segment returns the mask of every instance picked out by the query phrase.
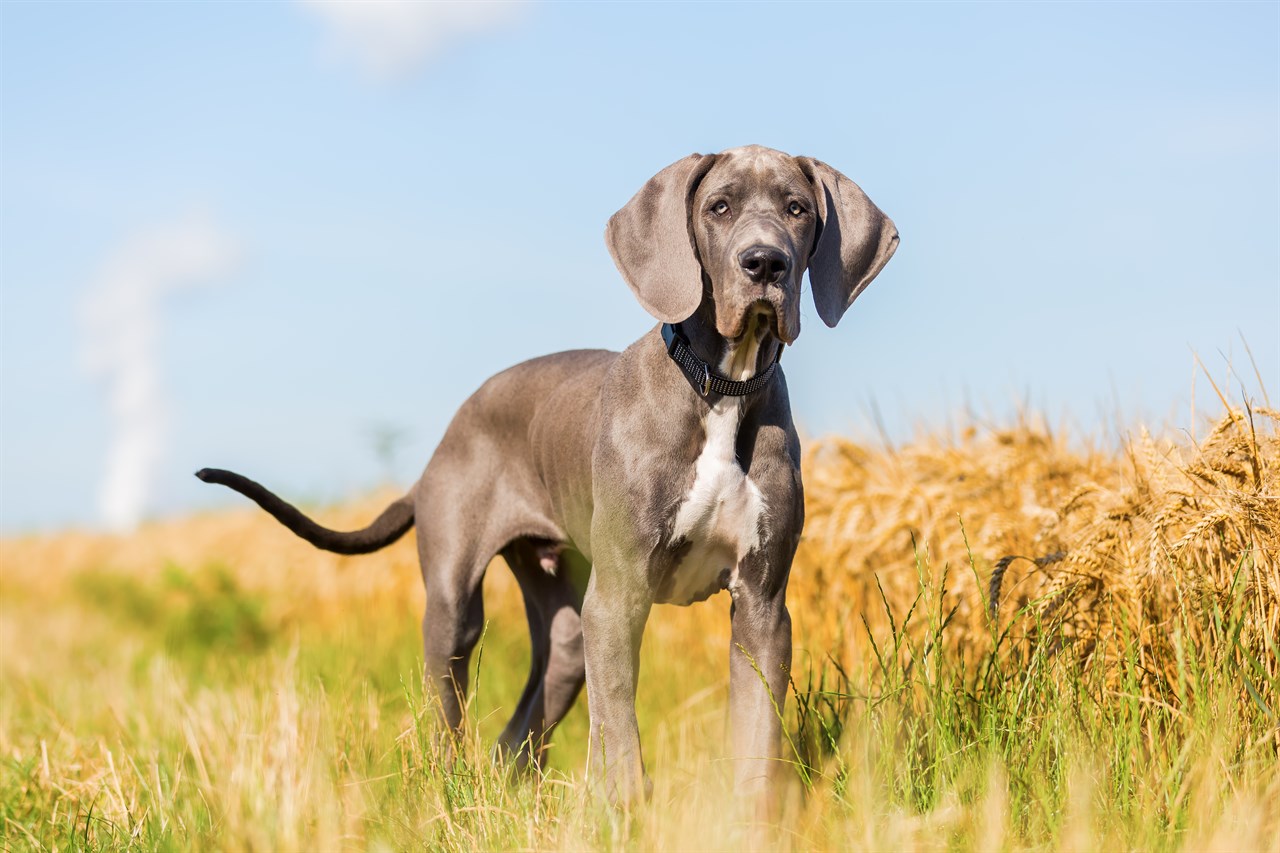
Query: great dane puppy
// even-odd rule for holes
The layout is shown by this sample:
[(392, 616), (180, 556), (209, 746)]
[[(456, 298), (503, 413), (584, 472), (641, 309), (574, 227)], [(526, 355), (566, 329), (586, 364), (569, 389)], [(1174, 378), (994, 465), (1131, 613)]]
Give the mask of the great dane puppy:
[(895, 226), (853, 182), (823, 162), (753, 145), (713, 155), (691, 155), (658, 172), (608, 223), (606, 241), (619, 270), (641, 305), (661, 323), (622, 352), (573, 350), (526, 361), (489, 379), (458, 411), (417, 484), (365, 529), (341, 533), (321, 527), (260, 485), (228, 470), (204, 469), (196, 475), (250, 497), (299, 536), (321, 548), (348, 554), (372, 552), (393, 542), (415, 525), (427, 600), (423, 624), (425, 667), (448, 727), (461, 727), (470, 658), (483, 626), (481, 580), (493, 554), (503, 555), (523, 591), (533, 649), (532, 671), (499, 747), (522, 765), (539, 762), (550, 734), (586, 684), (590, 718), (589, 775), (615, 801), (630, 801), (648, 790), (634, 705), (642, 632), (654, 603), (690, 605), (725, 589), (731, 594), (730, 727), (738, 791), (761, 792), (780, 763), (781, 722), (792, 652), (785, 588), (804, 518), (798, 441), (779, 357), (799, 335), (802, 277), (807, 268), (818, 315), (832, 327), (893, 255), (899, 240)]

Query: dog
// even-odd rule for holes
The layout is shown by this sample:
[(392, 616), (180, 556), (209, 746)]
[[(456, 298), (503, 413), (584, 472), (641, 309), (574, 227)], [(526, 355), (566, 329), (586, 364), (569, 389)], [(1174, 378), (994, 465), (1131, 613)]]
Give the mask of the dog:
[(243, 493), (313, 546), (346, 554), (368, 553), (389, 545), (415, 526), (427, 601), (423, 622), (425, 669), (447, 727), (460, 730), (471, 654), (485, 621), (480, 582), (494, 554), (502, 554), (522, 589), (533, 645), (528, 682), (497, 747), (522, 767), (540, 763), (550, 734), (586, 685), (590, 723), (588, 778), (614, 802), (627, 803), (649, 793), (634, 705), (643, 628), (654, 603), (690, 605), (725, 589), (731, 594), (730, 724), (736, 790), (766, 797), (781, 757), (781, 720), (791, 659), (791, 623), (785, 600), (789, 571), (804, 522), (800, 451), (780, 357), (799, 335), (802, 280), (807, 268), (817, 315), (832, 328), (893, 255), (900, 240), (895, 226), (854, 182), (821, 161), (748, 145), (711, 155), (691, 155), (659, 171), (608, 223), (605, 242), (634, 298), (660, 323), (624, 351), (576, 350), (533, 359), (495, 375), (461, 406), (418, 482), (362, 531), (337, 532), (320, 526), (264, 487), (229, 470), (203, 469), (196, 476)]

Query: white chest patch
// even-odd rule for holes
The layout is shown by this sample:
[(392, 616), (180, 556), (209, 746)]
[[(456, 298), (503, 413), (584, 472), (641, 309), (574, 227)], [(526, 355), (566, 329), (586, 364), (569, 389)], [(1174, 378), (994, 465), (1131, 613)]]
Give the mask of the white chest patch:
[[(743, 470), (736, 456), (737, 439), (744, 403), (743, 398), (723, 397), (713, 405), (706, 421), (706, 442), (696, 461), (693, 485), (678, 508), (673, 528), (673, 541), (685, 540), (688, 549), (675, 569), (666, 599), (667, 603), (688, 604), (702, 600), (724, 588), (733, 592), (741, 559), (759, 548), (764, 534), (766, 502), (762, 492)], [(734, 359), (731, 351), (724, 359), (726, 368)], [(748, 361), (747, 373), (755, 367), (753, 358)]]

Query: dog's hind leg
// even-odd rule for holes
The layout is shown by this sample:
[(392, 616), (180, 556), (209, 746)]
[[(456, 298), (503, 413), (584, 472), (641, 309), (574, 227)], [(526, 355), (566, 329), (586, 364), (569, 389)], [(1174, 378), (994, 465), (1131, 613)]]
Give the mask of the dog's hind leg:
[(529, 746), (532, 736), (528, 722), (531, 709), (542, 689), (543, 678), (547, 668), (550, 650), (548, 641), (549, 633), (543, 619), (542, 587), (538, 575), (543, 572), (533, 546), (527, 539), (520, 539), (509, 544), (501, 553), (519, 584), (524, 602), (530, 637), (530, 669), (526, 684), (512, 716), (496, 743), (496, 754), (503, 760), (515, 759), (517, 766), (523, 768), (527, 763)]
[(550, 661), (543, 682), (540, 742), (544, 751), (555, 728), (570, 711), (586, 683), (585, 655), (582, 622), (582, 610), (585, 592), (592, 567), (577, 550), (565, 550), (559, 554), (559, 568), (556, 575), (556, 594), (549, 597), (546, 611), (549, 624)]
[(449, 542), (433, 534), (431, 524), (419, 528), (419, 549), (426, 592), (426, 605), (422, 624), (425, 676), (439, 706), (442, 720), (453, 732), (461, 731), (469, 678), (469, 666), (471, 655), (483, 632), (484, 610), (481, 586), (490, 555), (486, 552), (483, 556), (469, 543)]
[(585, 681), (580, 612), (582, 596), (575, 581), (581, 580), (571, 569), (572, 557), (563, 560), (559, 546), (539, 540), (524, 539), (514, 543), (502, 552), (518, 581), (525, 599), (531, 639), (531, 667), (527, 684), (516, 709), (498, 742), (499, 751), (515, 758), (516, 767), (540, 766), (551, 732), (572, 707)]
[(541, 747), (534, 758), (540, 762), (553, 730), (570, 710), (585, 684), (585, 663), (581, 615), (581, 595), (574, 601), (562, 600), (551, 617), (550, 632), (550, 661), (544, 678), (539, 719), (531, 718), (531, 730), (541, 729), (535, 742)]

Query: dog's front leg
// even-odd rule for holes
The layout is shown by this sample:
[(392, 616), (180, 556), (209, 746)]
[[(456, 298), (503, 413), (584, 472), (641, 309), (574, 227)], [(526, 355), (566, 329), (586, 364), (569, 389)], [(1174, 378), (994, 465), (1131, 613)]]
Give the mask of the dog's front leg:
[(790, 615), (785, 607), (785, 588), (771, 595), (764, 595), (755, 590), (742, 590), (735, 595), (731, 612), (732, 634), (730, 653), (730, 719), (735, 770), (735, 786), (739, 795), (764, 795), (770, 790), (770, 781), (781, 769), (782, 714), (786, 697), (792, 655)]
[(582, 620), (590, 726), (589, 777), (592, 785), (602, 789), (612, 803), (625, 805), (648, 795), (649, 783), (644, 768), (635, 705), (641, 638), (652, 603), (644, 588), (628, 581), (628, 566), (610, 565), (611, 561), (598, 555), (583, 604)]
[(803, 490), (799, 463), (800, 448), (783, 395), (762, 415), (762, 427), (756, 432), (748, 475), (766, 497), (767, 515), (760, 527), (764, 539), (740, 558), (728, 590), (732, 593), (730, 661), (730, 726), (737, 792), (743, 796), (754, 795), (775, 814), (780, 798), (772, 795), (775, 782), (787, 766), (782, 753), (782, 720), (792, 661), (792, 625), (785, 601), (790, 570), (804, 523)]

